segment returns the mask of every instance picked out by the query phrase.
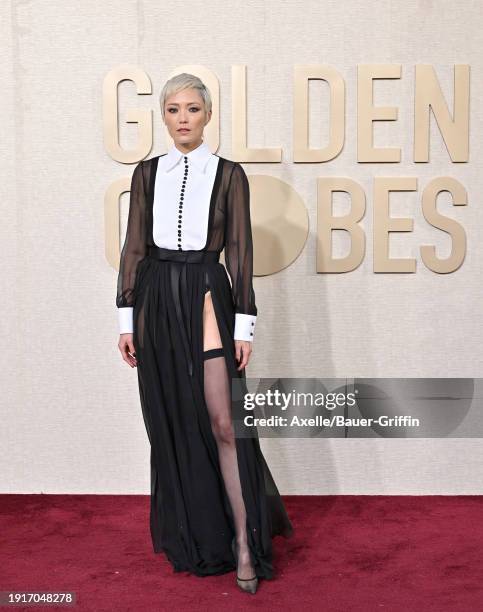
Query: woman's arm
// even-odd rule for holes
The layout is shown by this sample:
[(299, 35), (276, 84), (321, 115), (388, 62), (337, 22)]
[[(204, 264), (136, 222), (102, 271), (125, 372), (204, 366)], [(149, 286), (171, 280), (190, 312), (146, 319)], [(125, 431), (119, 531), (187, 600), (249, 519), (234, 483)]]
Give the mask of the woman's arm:
[(121, 252), (117, 287), (116, 304), (118, 308), (120, 334), (133, 332), (133, 319), (134, 291), (138, 262), (145, 257), (147, 251), (146, 242), (146, 196), (143, 175), (143, 164), (141, 160), (135, 168), (132, 176), (131, 183), (129, 211), (125, 240)]
[(239, 341), (252, 342), (254, 337), (254, 333), (257, 316), (257, 309), (252, 281), (253, 277), (253, 248), (251, 224), (249, 183), (243, 167), (237, 161), (232, 171), (227, 196), (227, 210), (225, 244), (225, 263), (231, 280), (233, 297), (235, 306), (235, 322), (234, 339)]

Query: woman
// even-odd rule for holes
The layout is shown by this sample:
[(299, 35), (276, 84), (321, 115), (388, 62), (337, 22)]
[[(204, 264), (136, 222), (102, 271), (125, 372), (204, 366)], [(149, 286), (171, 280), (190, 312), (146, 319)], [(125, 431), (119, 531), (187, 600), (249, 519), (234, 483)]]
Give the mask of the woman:
[[(126, 238), (121, 252), (116, 304), (119, 310), (120, 335), (119, 346), (124, 361), (137, 368), (141, 407), (151, 447), (151, 493), (150, 530), (155, 553), (164, 552), (176, 571), (188, 571), (202, 577), (237, 570), (237, 583), (242, 590), (255, 594), (259, 578), (273, 578), (271, 537), (279, 534), (289, 538), (293, 529), (261, 450), (256, 430), (243, 437), (235, 435), (234, 424), (244, 419), (242, 400), (232, 397), (232, 381), (245, 385), (245, 369), (251, 354), (257, 311), (252, 283), (252, 245), (248, 180), (241, 165), (211, 153), (203, 138), (203, 131), (212, 114), (210, 93), (199, 78), (183, 72), (168, 81), (161, 92), (162, 117), (174, 142), (167, 154), (141, 161), (133, 172)], [(224, 248), (226, 269), (218, 260)]]

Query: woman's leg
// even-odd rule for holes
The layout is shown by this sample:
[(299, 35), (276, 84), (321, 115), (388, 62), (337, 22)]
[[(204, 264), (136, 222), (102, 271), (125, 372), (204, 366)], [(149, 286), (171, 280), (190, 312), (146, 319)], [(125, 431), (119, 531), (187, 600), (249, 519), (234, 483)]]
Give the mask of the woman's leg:
[(244, 579), (252, 578), (255, 574), (250, 558), (247, 540), (246, 525), (246, 511), (240, 482), (233, 425), (231, 415), (231, 383), (222, 349), (222, 345), (210, 291), (205, 294), (203, 315), (204, 345), (204, 380), (205, 398), (210, 418), (212, 429), (217, 445), (221, 470), (223, 477), (226, 491), (230, 502), (234, 517), (237, 541), (239, 545), (238, 576)]

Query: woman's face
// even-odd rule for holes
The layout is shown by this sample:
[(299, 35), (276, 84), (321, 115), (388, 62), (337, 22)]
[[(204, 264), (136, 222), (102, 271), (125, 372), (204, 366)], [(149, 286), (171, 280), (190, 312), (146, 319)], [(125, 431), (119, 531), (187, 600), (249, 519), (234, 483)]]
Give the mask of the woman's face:
[(164, 111), (164, 120), (170, 135), (176, 145), (187, 146), (201, 144), (204, 127), (209, 121), (211, 117), (211, 111), (206, 113), (203, 99), (197, 89), (191, 88), (177, 92), (166, 99)]

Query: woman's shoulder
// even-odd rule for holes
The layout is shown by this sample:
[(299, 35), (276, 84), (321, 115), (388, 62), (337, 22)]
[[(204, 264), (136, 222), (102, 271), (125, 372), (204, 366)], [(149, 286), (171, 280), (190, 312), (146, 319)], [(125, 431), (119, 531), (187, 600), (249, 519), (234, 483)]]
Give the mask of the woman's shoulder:
[(227, 158), (222, 156), (215, 153), (211, 154), (223, 161), (224, 164), (233, 164), (237, 163)]
[(224, 172), (228, 174), (231, 178), (234, 176), (246, 176), (244, 169), (240, 162), (235, 161), (215, 154), (223, 163), (223, 168)]
[(167, 153), (159, 155), (156, 155), (152, 157), (141, 160), (139, 163), (140, 164), (147, 166), (151, 166), (158, 162), (160, 158), (164, 157)]

